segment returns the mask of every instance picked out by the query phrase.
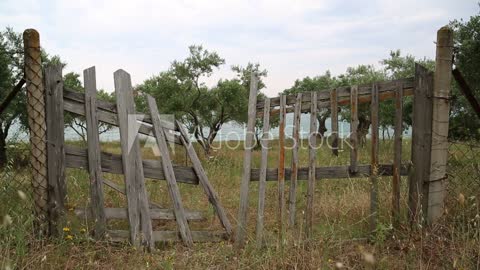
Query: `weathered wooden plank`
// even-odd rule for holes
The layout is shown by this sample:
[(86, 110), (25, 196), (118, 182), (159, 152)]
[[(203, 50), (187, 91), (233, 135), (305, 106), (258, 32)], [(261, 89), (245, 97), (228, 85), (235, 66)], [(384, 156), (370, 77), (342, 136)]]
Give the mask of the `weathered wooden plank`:
[[(397, 83), (402, 83), (404, 88), (404, 96), (413, 95), (414, 78), (405, 78), (396, 80), (379, 82), (375, 82), (379, 90), (379, 101), (383, 100), (382, 97), (388, 99), (394, 98), (394, 92), (397, 88)], [(358, 86), (359, 103), (364, 103), (371, 102), (371, 90), (372, 84), (364, 84)], [(346, 86), (347, 87), (338, 87), (337, 90), (340, 105), (348, 105), (350, 102), (350, 87)], [(331, 89), (319, 89), (315, 92), (318, 92), (317, 99), (319, 105), (324, 103), (329, 104), (330, 102), (330, 95)], [(286, 106), (290, 106), (296, 103), (296, 94), (292, 94), (286, 96)], [(276, 107), (280, 105), (280, 97), (275, 97), (271, 99), (270, 107)], [(304, 95), (302, 101), (304, 106), (311, 101), (310, 96)], [(257, 110), (261, 110), (264, 106), (264, 100), (259, 100), (256, 106)]]
[(411, 155), (412, 165), (412, 172), (409, 176), (409, 217), (411, 222), (415, 222), (420, 220), (418, 215), (420, 211), (424, 180), (430, 178), (430, 157), (432, 137), (432, 120), (433, 104), (432, 100), (433, 88), (433, 74), (421, 65), (415, 64), (415, 82), (413, 104), (412, 145)]
[(63, 91), (62, 68), (60, 64), (55, 66), (48, 66), (45, 70), (45, 86), (46, 96), (45, 101), (47, 137), (47, 169), (49, 192), (49, 202), (50, 220), (51, 224), (50, 228), (52, 235), (58, 235), (59, 231), (58, 225), (59, 219), (63, 211), (67, 193), (65, 179), (64, 127), (63, 104)]
[[(64, 87), (64, 100), (73, 103), (77, 103), (84, 104), (85, 102), (84, 96), (80, 93), (76, 91), (68, 89)], [(116, 114), (117, 112), (116, 104), (112, 102), (106, 101), (101, 99), (97, 99), (97, 107), (98, 111), (107, 112), (111, 113)], [(147, 124), (151, 126), (152, 122), (151, 117), (142, 113), (136, 112), (137, 121)], [(173, 125), (169, 124), (168, 122), (161, 119), (162, 127), (167, 130), (176, 131)]]
[(402, 153), (402, 134), (403, 130), (402, 126), (403, 122), (403, 88), (400, 83), (396, 92), (395, 105), (394, 143), (394, 156), (393, 165), (392, 188), (392, 210), (393, 226), (398, 227), (400, 220), (400, 183), (401, 181), (400, 170), (402, 159), (401, 157)]
[(285, 137), (286, 115), (286, 96), (281, 94), (280, 99), (280, 107), (279, 130), (279, 149), (278, 172), (278, 220), (278, 224), (280, 228), (279, 233), (280, 244), (283, 245), (285, 234), (285, 214), (286, 210), (285, 201)]
[[(65, 145), (65, 152), (66, 156), (65, 161), (66, 168), (75, 168), (86, 169), (88, 168), (87, 155), (87, 151), (86, 149), (70, 145)], [(102, 171), (107, 173), (118, 174), (124, 174), (121, 155), (114, 154), (105, 152), (101, 152)], [(144, 173), (145, 177), (156, 180), (165, 180), (165, 177), (161, 163), (159, 160), (143, 160), (142, 162), (144, 169)], [(174, 172), (177, 177), (177, 181), (182, 183), (198, 185), (198, 179), (192, 167), (174, 166)]]
[(163, 170), (166, 177), (168, 190), (173, 203), (173, 207), (179, 232), (183, 241), (186, 246), (191, 247), (193, 244), (191, 233), (185, 214), (180, 192), (177, 183), (172, 164), (166, 139), (160, 122), (159, 113), (155, 99), (151, 95), (146, 95), (147, 101), (152, 120), (154, 133), (159, 151), (160, 151)]
[(266, 175), (268, 164), (268, 145), (270, 137), (270, 99), (266, 97), (265, 103), (263, 121), (263, 133), (261, 143), (262, 150), (261, 157), (259, 183), (259, 187), (258, 210), (257, 214), (256, 235), (257, 247), (261, 248), (264, 244), (264, 238), (263, 234), (264, 226), (265, 197), (266, 187)]
[[(124, 195), (126, 195), (126, 191), (125, 188), (118, 185), (113, 182), (106, 179), (103, 179), (103, 183), (107, 186), (120, 193)], [(152, 208), (163, 208), (158, 204), (150, 201), (149, 204)]]
[[(225, 232), (219, 231), (192, 231), (192, 237), (194, 242), (219, 242), (227, 240), (227, 236)], [(153, 240), (156, 242), (175, 242), (182, 241), (178, 233), (179, 232), (172, 231), (153, 231)], [(128, 231), (116, 230), (109, 230), (108, 233), (108, 237), (111, 241), (116, 242), (124, 242), (128, 237)]]
[(88, 167), (90, 184), (90, 198), (93, 217), (95, 221), (94, 236), (98, 239), (103, 237), (106, 228), (106, 219), (104, 209), (103, 184), (101, 165), (101, 159), (98, 128), (97, 107), (97, 101), (96, 97), (97, 93), (96, 84), (96, 78), (95, 67), (84, 70), (85, 103), (85, 115), (87, 130)]
[(258, 79), (256, 74), (252, 73), (251, 76), (248, 109), (248, 117), (245, 144), (244, 156), (240, 194), (240, 201), (238, 218), (236, 240), (235, 245), (240, 248), (244, 246), (246, 235), (248, 204), (248, 198), (251, 168), (252, 158), (252, 149), (254, 145), (254, 133), (256, 118), (256, 104), (258, 84)]
[(210, 203), (212, 204), (218, 217), (228, 236), (230, 237), (232, 233), (232, 226), (228, 218), (225, 210), (220, 203), (218, 196), (213, 187), (210, 183), (201, 163), (189, 138), (189, 135), (182, 125), (179, 121), (176, 122), (177, 128), (181, 134), (180, 138), (182, 142), (186, 149), (194, 170), (198, 178), (199, 182), (208, 198)]
[[(118, 118), (116, 113), (109, 111), (100, 109), (97, 105), (97, 115), (98, 121), (114, 126), (118, 126)], [(78, 115), (85, 116), (85, 111), (84, 104), (71, 99), (64, 99), (64, 103), (63, 107), (65, 111)], [(138, 122), (138, 132), (144, 135), (151, 136), (152, 132), (151, 120), (146, 121), (147, 118), (140, 114), (134, 114)], [(162, 127), (167, 131), (167, 139), (169, 142), (173, 142), (177, 144), (181, 144), (177, 134), (171, 133), (172, 129), (168, 128), (168, 123), (162, 120)]]
[[(150, 218), (153, 220), (175, 220), (174, 210), (172, 209), (150, 208)], [(113, 219), (127, 219), (128, 215), (126, 208), (104, 208), (106, 219), (110, 220)], [(188, 220), (195, 221), (205, 221), (206, 219), (202, 214), (202, 213), (198, 211), (194, 211), (185, 209), (185, 215)], [(78, 208), (74, 210), (75, 215), (79, 217), (90, 219), (91, 218), (91, 209)]]
[(289, 225), (293, 228), (295, 224), (296, 212), (296, 203), (297, 183), (299, 156), (300, 132), (301, 113), (302, 93), (297, 94), (297, 101), (295, 105), (294, 120), (294, 124), (292, 138), (293, 138), (292, 159), (292, 174), (290, 183), (289, 196)]
[[(394, 99), (395, 94), (392, 90), (387, 92), (383, 92), (379, 94), (379, 101), (382, 101), (390, 99)], [(345, 106), (349, 105), (351, 101), (350, 97), (341, 97), (337, 99), (337, 104), (340, 106)], [(358, 104), (371, 103), (371, 95), (363, 95), (358, 97)], [(317, 102), (317, 108), (319, 109), (330, 108), (331, 106), (330, 100), (326, 101)], [(302, 102), (302, 108), (301, 112), (306, 113), (310, 112), (310, 102)], [(413, 96), (413, 88), (408, 88), (404, 90), (404, 96)], [(279, 109), (274, 109), (270, 111), (271, 116), (279, 114)], [(294, 108), (291, 106), (287, 108), (285, 112), (290, 113), (294, 111)], [(261, 117), (263, 113), (262, 111), (257, 112), (257, 117)]]
[[(353, 173), (349, 171), (349, 166), (337, 166), (315, 167), (315, 179), (318, 180), (326, 179), (359, 178), (368, 178), (371, 174), (371, 165), (358, 165), (357, 169), (357, 173)], [(378, 176), (393, 176), (393, 164), (379, 164), (378, 169)], [(267, 181), (278, 181), (278, 168), (267, 168)], [(298, 180), (307, 180), (309, 175), (309, 167), (302, 167), (298, 169)], [(259, 169), (252, 169), (251, 174), (251, 181), (259, 181)], [(407, 176), (410, 165), (403, 164), (399, 173), (403, 176)], [(290, 180), (291, 176), (291, 169), (287, 168), (285, 171), (285, 180)]]
[[(332, 153), (336, 156), (338, 156), (338, 142), (339, 136), (338, 131), (339, 133), (338, 124), (338, 108), (337, 91), (336, 89), (332, 89), (330, 93), (331, 109), (330, 107), (331, 113), (331, 143)], [(311, 110), (314, 108), (312, 104)], [(316, 110), (316, 105), (315, 108)]]
[[(128, 117), (135, 114), (135, 110), (133, 98), (133, 92), (130, 75), (126, 72), (122, 70), (117, 70), (114, 74), (114, 82), (117, 101), (117, 108), (122, 154), (122, 161), (127, 193), (128, 210), (130, 229), (130, 237), (132, 244), (138, 245), (138, 237), (143, 236), (141, 243), (149, 249), (153, 248), (151, 219), (150, 219), (147, 193), (145, 188), (144, 177), (140, 147), (137, 134), (129, 134), (129, 129), (133, 129), (134, 123)], [(143, 234), (140, 235), (139, 225)]]
[(309, 157), (308, 180), (307, 195), (306, 218), (306, 235), (309, 239), (311, 237), (313, 232), (314, 200), (315, 187), (316, 173), (316, 164), (317, 130), (317, 92), (311, 92), (312, 98), (310, 120), (309, 148)]
[(372, 130), (371, 139), (371, 170), (372, 170), (370, 178), (371, 183), (370, 198), (370, 230), (373, 234), (376, 230), (378, 211), (378, 175), (379, 153), (379, 107), (378, 92), (378, 88), (375, 84), (372, 86), (372, 90), (371, 115), (371, 132)]
[(103, 179), (103, 181), (104, 185), (105, 185), (118, 192), (124, 195), (126, 195), (126, 191), (125, 188), (113, 182), (106, 179)]
[(351, 102), (350, 106), (351, 112), (350, 135), (351, 150), (350, 155), (350, 168), (351, 172), (357, 172), (358, 148), (358, 135), (357, 131), (359, 123), (358, 114), (358, 86), (352, 86), (350, 91), (351, 97)]

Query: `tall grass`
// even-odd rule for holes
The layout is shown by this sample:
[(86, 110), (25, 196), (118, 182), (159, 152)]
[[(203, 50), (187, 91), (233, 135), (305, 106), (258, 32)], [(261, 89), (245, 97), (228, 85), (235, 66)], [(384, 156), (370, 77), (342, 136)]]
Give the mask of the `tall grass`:
[[(472, 183), (456, 183), (454, 190), (450, 190), (447, 202), (448, 211), (437, 225), (426, 227), (410, 227), (406, 221), (406, 178), (402, 177), (402, 227), (393, 230), (391, 216), (391, 177), (381, 177), (379, 181), (380, 197), (379, 220), (375, 237), (370, 239), (368, 224), (370, 183), (368, 178), (342, 179), (323, 179), (317, 182), (315, 192), (314, 237), (308, 240), (302, 239), (306, 188), (306, 181), (300, 181), (297, 197), (297, 228), (288, 231), (288, 244), (282, 248), (277, 248), (277, 188), (275, 182), (267, 182), (265, 227), (268, 246), (258, 251), (254, 242), (255, 221), (258, 192), (258, 182), (251, 182), (248, 223), (249, 240), (245, 249), (236, 251), (230, 242), (197, 244), (190, 250), (178, 243), (162, 244), (151, 254), (138, 251), (126, 244), (113, 244), (105, 242), (92, 242), (88, 233), (93, 223), (75, 217), (72, 212), (68, 212), (64, 235), (60, 238), (41, 241), (32, 236), (32, 215), (29, 180), (29, 174), (22, 169), (10, 166), (3, 170), (0, 180), (0, 214), (4, 220), (0, 230), (0, 264), (1, 268), (76, 269), (107, 268), (114, 269), (250, 269), (333, 269), (338, 268), (421, 269), (474, 269), (479, 267), (480, 256), (479, 213), (479, 193), (472, 193)], [(239, 201), (239, 188), (243, 158), (243, 150), (222, 147), (214, 153), (214, 157), (202, 160), (210, 180), (218, 193), (231, 221), (235, 225)], [(193, 229), (212, 230), (222, 229), (200, 186), (180, 184), (183, 202), (188, 209), (201, 210), (207, 217), (206, 221), (190, 223)], [(88, 174), (85, 170), (67, 169), (68, 209), (88, 206), (89, 200)], [(150, 200), (166, 207), (172, 207), (165, 182), (148, 180), (147, 186)], [(341, 151), (338, 157), (333, 156), (327, 147), (322, 147), (317, 153), (317, 166), (347, 165), (349, 160), (349, 151)], [(105, 186), (105, 206), (110, 207), (126, 207), (126, 201), (124, 196)], [(392, 163), (393, 141), (381, 141), (380, 154), (380, 163)], [(277, 142), (272, 142), (268, 163), (270, 168), (277, 167), (278, 147)], [(173, 156), (175, 163), (190, 166), (182, 149), (176, 148)], [(175, 222), (154, 221), (154, 230), (175, 230)], [(119, 143), (115, 142), (102, 143), (102, 151), (120, 153)], [(369, 143), (359, 151), (360, 163), (369, 164)], [(128, 229), (128, 224), (123, 221), (109, 221), (108, 227), (118, 229)], [(123, 185), (122, 175), (104, 174), (104, 178)], [(307, 166), (308, 150), (300, 149), (300, 166)], [(410, 141), (404, 140), (403, 160), (408, 161), (410, 153)], [(157, 158), (150, 149), (143, 148), (143, 157), (151, 159)], [(254, 168), (259, 166), (260, 152), (254, 152)], [(290, 166), (291, 156), (287, 151), (286, 164)], [(22, 184), (12, 186), (12, 179)], [(19, 195), (18, 189), (28, 196)], [(4, 219), (8, 215), (11, 221)]]

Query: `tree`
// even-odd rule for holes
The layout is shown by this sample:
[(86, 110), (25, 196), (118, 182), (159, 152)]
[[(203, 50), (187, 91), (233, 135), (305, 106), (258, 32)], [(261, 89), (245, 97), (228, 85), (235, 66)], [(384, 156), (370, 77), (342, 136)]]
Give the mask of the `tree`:
[[(431, 71), (433, 71), (435, 67), (435, 61), (427, 58), (418, 59), (411, 55), (402, 56), (400, 50), (390, 51), (389, 57), (380, 61), (386, 74), (388, 80), (393, 80), (412, 77), (415, 77), (415, 63), (418, 63)], [(384, 130), (390, 127), (394, 126), (395, 109), (393, 100), (387, 100), (380, 103), (379, 109), (380, 119), (380, 126)], [(406, 96), (403, 101), (403, 124), (402, 128), (405, 129), (412, 125), (413, 103), (413, 96)]]
[[(210, 52), (202, 47), (202, 46), (189, 46), (189, 56), (182, 61), (174, 61), (168, 70), (148, 79), (138, 86), (137, 90), (150, 94), (156, 99), (161, 113), (172, 114), (183, 123), (194, 136), (204, 150), (205, 154), (210, 155), (212, 144), (223, 124), (230, 121), (242, 122), (246, 121), (248, 98), (248, 91), (241, 79), (221, 80), (211, 90), (200, 80), (211, 75), (215, 69), (224, 64), (225, 60), (215, 52)], [(145, 108), (145, 104), (139, 103), (138, 108)]]
[[(477, 98), (477, 100), (480, 96), (480, 63), (478, 60), (480, 53), (480, 12), (478, 14), (470, 17), (468, 21), (456, 20), (449, 23), (454, 31), (454, 42), (455, 66), (459, 69)], [(470, 105), (462, 94), (454, 82), (452, 89), (451, 109), (450, 116), (449, 135), (452, 139), (463, 140), (473, 139), (480, 140), (480, 121)]]
[[(232, 67), (232, 71), (236, 72), (238, 78), (245, 89), (249, 89), (250, 85), (251, 75), (252, 73), (256, 73), (258, 80), (258, 84), (257, 91), (258, 89), (257, 97), (257, 101), (263, 100), (267, 97), (260, 91), (266, 87), (263, 78), (267, 76), (268, 73), (266, 69), (261, 69), (259, 63), (254, 64), (249, 62), (247, 66), (243, 67), (238, 65)], [(260, 141), (263, 136), (263, 128), (264, 124), (263, 122), (263, 118), (256, 118), (255, 127), (255, 137), (256, 143), (254, 149), (260, 149), (261, 147)], [(279, 123), (279, 115), (274, 115), (269, 120), (270, 129), (277, 127)], [(246, 94), (249, 95), (249, 93)]]
[[(301, 80), (297, 79), (292, 87), (284, 90), (282, 94), (295, 94), (304, 92), (321, 91), (328, 91), (338, 86), (340, 83), (336, 77), (332, 77), (331, 73), (327, 70), (323, 75), (316, 76), (312, 78), (306, 77)], [(324, 134), (327, 130), (325, 123), (331, 113), (330, 108), (322, 108), (317, 114), (317, 119), (319, 123), (318, 128), (318, 132), (321, 137), (324, 137)]]

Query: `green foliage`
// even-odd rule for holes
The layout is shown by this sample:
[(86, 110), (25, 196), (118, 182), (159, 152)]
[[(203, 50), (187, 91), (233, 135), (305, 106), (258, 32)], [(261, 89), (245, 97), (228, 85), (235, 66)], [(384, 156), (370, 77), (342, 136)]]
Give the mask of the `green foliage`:
[(258, 89), (259, 91), (266, 87), (265, 83), (263, 81), (263, 77), (267, 77), (268, 73), (266, 69), (261, 69), (259, 63), (251, 63), (249, 62), (246, 67), (243, 67), (239, 65), (232, 66), (232, 71), (236, 72), (238, 78), (246, 89), (249, 89), (250, 85), (251, 74), (255, 72), (258, 77)]
[[(480, 13), (470, 17), (469, 21), (457, 20), (452, 21), (450, 25), (454, 31), (454, 36), (455, 66), (459, 69), (472, 90), (475, 97), (480, 100), (480, 63), (478, 60), (480, 53)], [(480, 139), (480, 120), (466, 99), (461, 93), (456, 84), (454, 84), (452, 95), (449, 136), (454, 139), (462, 140), (471, 139)]]
[[(373, 65), (361, 65), (354, 67), (348, 67), (346, 72), (335, 77), (328, 71), (321, 75), (312, 78), (308, 77), (301, 80), (296, 80), (292, 87), (283, 91), (283, 94), (292, 94), (301, 92), (318, 91), (329, 91), (334, 88), (339, 87), (370, 84), (376, 82), (412, 77), (414, 76), (416, 62), (433, 71), (435, 65), (435, 61), (426, 58), (418, 59), (411, 55), (402, 56), (400, 50), (390, 52), (389, 58), (380, 61), (381, 67), (376, 69)], [(379, 106), (379, 125), (382, 130), (387, 130), (394, 125), (395, 110), (393, 100), (387, 100), (381, 102)], [(358, 132), (364, 137), (370, 125), (370, 106), (367, 102), (359, 105), (359, 118), (360, 124)], [(404, 113), (403, 115), (404, 129), (412, 124), (412, 97), (404, 97)], [(325, 119), (330, 116), (330, 109), (323, 109), (318, 116), (319, 124), (319, 133), (326, 131), (327, 127), (324, 126)], [(347, 106), (341, 109), (340, 116), (342, 120), (350, 121), (350, 112)]]
[[(434, 71), (435, 67), (435, 61), (428, 58), (418, 59), (411, 55), (401, 56), (400, 50), (390, 51), (390, 58), (384, 59), (380, 62), (383, 66), (388, 80), (395, 80), (405, 78), (414, 77), (415, 73), (415, 62), (425, 67), (430, 71)], [(390, 127), (394, 125), (394, 117), (395, 113), (394, 102), (393, 100), (387, 100), (380, 103), (379, 113), (380, 115), (380, 127), (385, 128)], [(403, 117), (404, 129), (412, 125), (413, 101), (413, 97), (404, 97), (403, 108)]]
[[(220, 80), (215, 87), (210, 89), (200, 80), (211, 75), (215, 69), (224, 64), (225, 60), (215, 52), (211, 52), (201, 46), (189, 46), (190, 55), (182, 61), (175, 60), (169, 69), (144, 81), (136, 90), (152, 95), (156, 99), (160, 114), (174, 114), (176, 119), (181, 121), (195, 137), (207, 154), (210, 152), (211, 146), (221, 127), (225, 123), (231, 121), (244, 124), (247, 116), (250, 75), (252, 71), (257, 72), (261, 77), (267, 74), (266, 70), (261, 70), (259, 64), (249, 64), (245, 67), (237, 66), (231, 68), (237, 73), (237, 78), (229, 80)], [(137, 108), (142, 111), (147, 111), (145, 102), (137, 98)], [(264, 87), (263, 81), (260, 87)]]

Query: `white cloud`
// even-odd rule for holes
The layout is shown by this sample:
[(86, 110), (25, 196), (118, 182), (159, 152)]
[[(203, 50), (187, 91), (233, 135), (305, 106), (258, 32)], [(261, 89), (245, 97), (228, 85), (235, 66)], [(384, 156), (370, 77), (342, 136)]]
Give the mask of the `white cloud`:
[(376, 64), (378, 60), (388, 56), (389, 50), (398, 48), (420, 57), (434, 57), (435, 31), (452, 19), (471, 15), (479, 11), (475, 3), (441, 0), (415, 1), (411, 0), (401, 1), (385, 0), (372, 2), (328, 1), (304, 0), (299, 1), (275, 0), (236, 0), (214, 1), (200, 0), (163, 1), (79, 0), (74, 1), (52, 0), (43, 1), (25, 0), (5, 0), (0, 3), (0, 26), (13, 26), (18, 32), (30, 26), (36, 28), (41, 32), (43, 46), (52, 54), (58, 54), (68, 63), (67, 70), (82, 73), (83, 69), (93, 65), (97, 67), (97, 79), (99, 88), (113, 89), (113, 72), (120, 67), (131, 73), (133, 82), (137, 83), (167, 68), (172, 60), (185, 58), (189, 44), (204, 44), (208, 49), (218, 51), (227, 61), (227, 65), (206, 81), (211, 86), (221, 77), (231, 77), (230, 66), (234, 64), (245, 65), (248, 61), (259, 62), (269, 71), (267, 95), (272, 95), (292, 85), (295, 79), (320, 74), (329, 69), (334, 73), (343, 72), (347, 66), (365, 63)]

